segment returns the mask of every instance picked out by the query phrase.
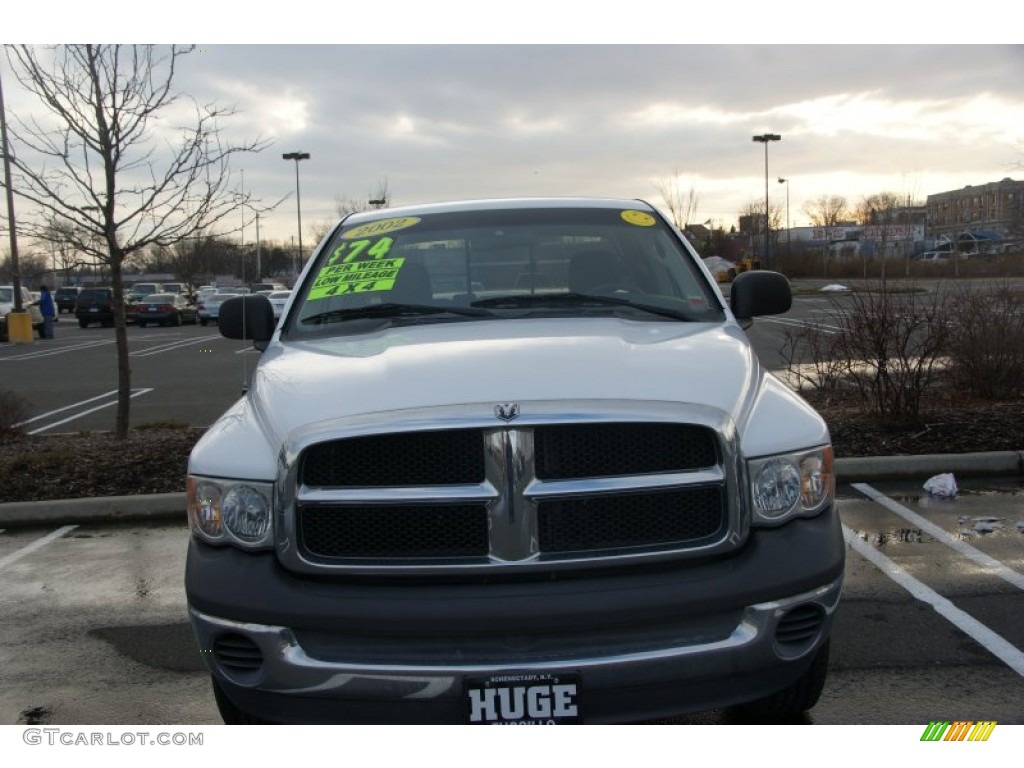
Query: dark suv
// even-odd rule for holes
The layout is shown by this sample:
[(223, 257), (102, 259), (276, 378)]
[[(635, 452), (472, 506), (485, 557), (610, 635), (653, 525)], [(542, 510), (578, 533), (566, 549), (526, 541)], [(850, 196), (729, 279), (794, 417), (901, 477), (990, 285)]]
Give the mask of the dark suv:
[(114, 326), (114, 303), (113, 290), (109, 288), (88, 288), (81, 291), (78, 295), (76, 304), (75, 313), (80, 327), (84, 328), (93, 323), (98, 323), (105, 327)]
[(81, 288), (77, 286), (64, 286), (58, 288), (54, 294), (54, 298), (58, 314), (66, 312), (74, 313), (76, 304)]

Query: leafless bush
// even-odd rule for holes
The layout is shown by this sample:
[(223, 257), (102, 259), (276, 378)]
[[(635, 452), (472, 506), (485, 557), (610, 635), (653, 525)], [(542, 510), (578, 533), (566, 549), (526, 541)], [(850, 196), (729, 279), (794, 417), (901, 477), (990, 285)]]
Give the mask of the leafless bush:
[(798, 389), (811, 389), (826, 392), (835, 391), (841, 386), (847, 375), (849, 366), (842, 354), (836, 334), (814, 324), (808, 324), (803, 326), (786, 328), (783, 346), (779, 353), (786, 364), (786, 377), (791, 385)]
[(878, 416), (905, 422), (917, 422), (923, 397), (940, 376), (949, 333), (942, 293), (937, 290), (930, 293), (906, 289), (890, 283), (852, 294), (848, 311), (837, 316), (841, 349), (849, 362), (849, 377), (862, 397)]
[(833, 390), (844, 385), (852, 387), (870, 411), (880, 417), (903, 422), (917, 422), (924, 397), (941, 376), (949, 333), (941, 292), (927, 293), (889, 281), (833, 300), (832, 319), (828, 327), (810, 324), (788, 334), (783, 356), (787, 361), (790, 378), (805, 386)]
[(1014, 398), (1024, 394), (1024, 294), (1014, 290), (1007, 282), (984, 286), (962, 285), (952, 292), (948, 307), (950, 326), (950, 371), (956, 385), (969, 394), (988, 399)]
[(18, 434), (22, 431), (17, 425), (28, 418), (30, 411), (30, 405), (24, 398), (10, 391), (0, 391), (0, 435)]

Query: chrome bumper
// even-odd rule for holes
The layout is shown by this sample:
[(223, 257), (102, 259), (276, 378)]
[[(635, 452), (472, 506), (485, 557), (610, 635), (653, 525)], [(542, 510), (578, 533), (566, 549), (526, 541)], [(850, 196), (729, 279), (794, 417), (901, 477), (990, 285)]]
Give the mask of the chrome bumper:
[[(287, 695), (342, 698), (427, 700), (459, 695), (464, 676), (486, 676), (510, 672), (548, 672), (574, 670), (584, 675), (588, 688), (606, 688), (678, 680), (712, 680), (747, 672), (776, 668), (811, 655), (828, 636), (843, 583), (842, 578), (806, 593), (747, 606), (733, 630), (721, 640), (684, 646), (565, 659), (549, 662), (531, 660), (525, 663), (510, 657), (506, 663), (481, 665), (452, 663), (440, 665), (380, 664), (355, 664), (314, 658), (302, 648), (289, 627), (239, 622), (211, 616), (190, 608), (191, 620), (204, 661), (215, 676), (242, 688)], [(818, 606), (825, 615), (815, 640), (795, 654), (780, 650), (776, 642), (776, 628), (785, 612), (802, 605)], [(258, 670), (240, 672), (225, 668), (213, 650), (219, 636), (240, 635), (258, 646), (263, 661)]]

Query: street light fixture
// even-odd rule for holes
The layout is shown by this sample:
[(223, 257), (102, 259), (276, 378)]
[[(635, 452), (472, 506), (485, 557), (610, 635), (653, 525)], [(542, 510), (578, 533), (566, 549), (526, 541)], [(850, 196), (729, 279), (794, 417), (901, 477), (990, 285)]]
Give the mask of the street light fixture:
[[(301, 206), (299, 176), (299, 161), (310, 159), (310, 154), (303, 152), (292, 152), (281, 155), (284, 160), (295, 160), (296, 176), (296, 188), (297, 208), (298, 224), (299, 252), (301, 255), (302, 249), (301, 220)], [(293, 260), (293, 271), (297, 273), (298, 271)]]
[(755, 142), (763, 143), (765, 148), (765, 248), (764, 252), (765, 260), (765, 266), (770, 268), (773, 266), (770, 261), (770, 245), (769, 194), (768, 171), (768, 144), (773, 141), (780, 141), (782, 137), (778, 134), (766, 133), (759, 135), (752, 136), (752, 140)]
[(788, 257), (792, 258), (791, 239), (790, 214), (789, 183), (789, 179), (778, 177), (778, 183), (786, 185), (786, 218), (787, 240), (787, 253)]

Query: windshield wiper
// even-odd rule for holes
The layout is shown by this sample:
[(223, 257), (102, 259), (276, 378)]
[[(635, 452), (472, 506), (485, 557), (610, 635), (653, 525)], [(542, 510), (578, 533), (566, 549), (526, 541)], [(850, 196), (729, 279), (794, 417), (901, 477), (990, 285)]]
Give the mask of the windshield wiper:
[(326, 321), (340, 321), (363, 318), (389, 318), (423, 316), (446, 314), (475, 317), (493, 317), (494, 313), (487, 310), (468, 307), (409, 304), (389, 302), (358, 307), (331, 310), (302, 318), (301, 323), (306, 324), (322, 323)]
[(695, 319), (694, 315), (685, 311), (636, 302), (625, 298), (568, 292), (553, 294), (534, 294), (514, 295), (477, 300), (471, 303), (471, 307), (505, 308), (509, 309), (543, 307), (587, 307), (618, 306), (627, 307), (679, 320), (690, 321)]

